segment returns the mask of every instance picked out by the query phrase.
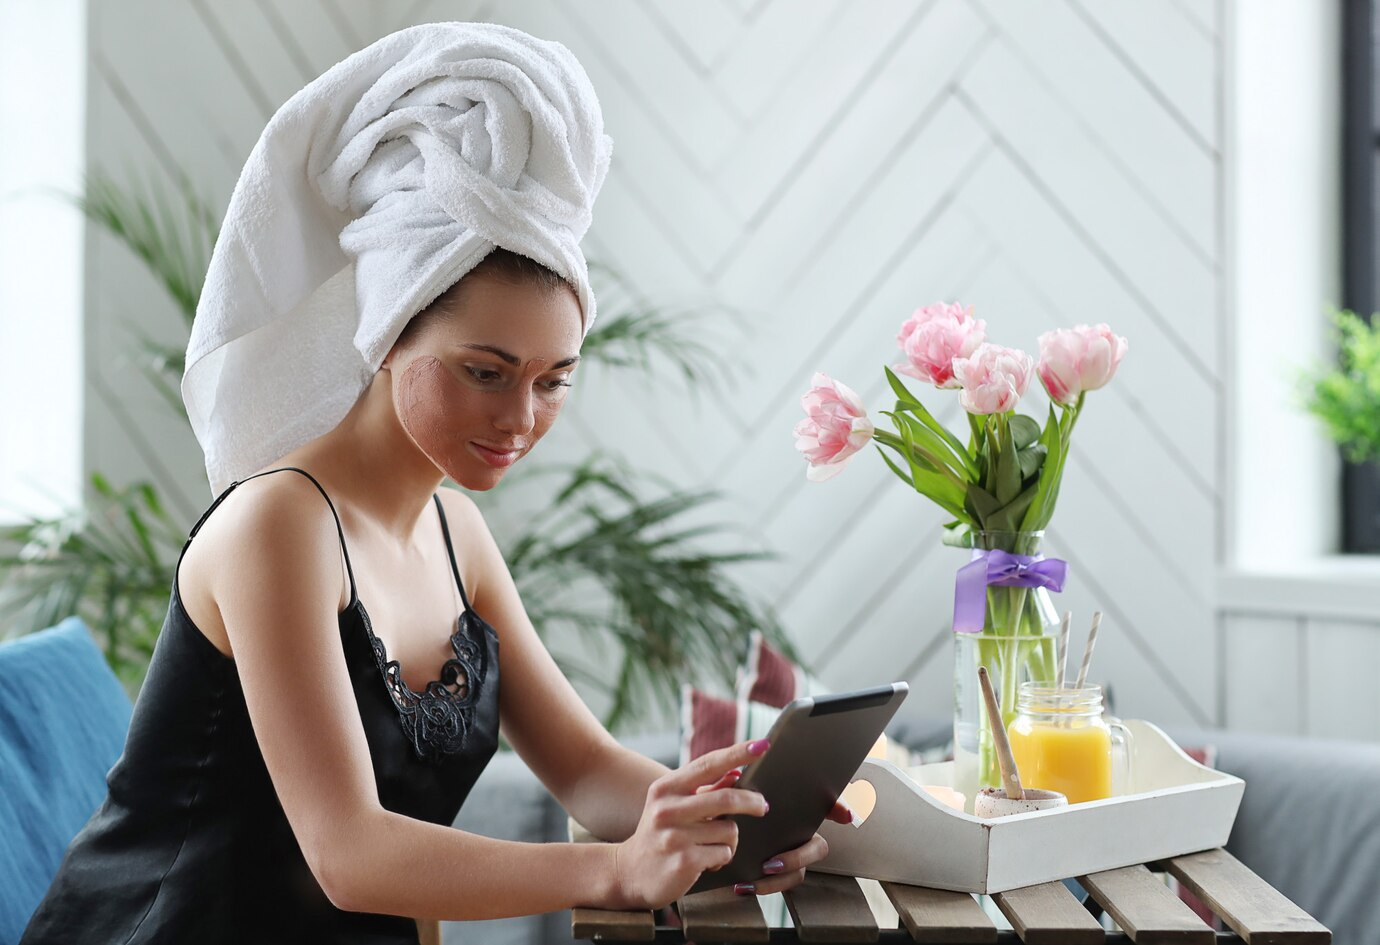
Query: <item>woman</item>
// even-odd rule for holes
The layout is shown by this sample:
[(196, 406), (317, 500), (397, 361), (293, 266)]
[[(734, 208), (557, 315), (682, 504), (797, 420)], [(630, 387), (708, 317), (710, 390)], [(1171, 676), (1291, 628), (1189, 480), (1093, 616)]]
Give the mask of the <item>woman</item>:
[[(249, 274), (233, 268), (274, 236), (250, 230), (252, 183), (253, 156), (230, 207), (198, 310), (184, 392), (214, 482), (233, 477), (192, 531), (177, 567), (169, 613), (135, 709), (125, 752), (108, 776), (109, 796), (73, 843), (21, 942), (417, 942), (417, 919), (477, 919), (537, 913), (579, 905), (624, 908), (664, 906), (734, 854), (737, 828), (725, 815), (764, 813), (761, 795), (732, 787), (739, 767), (767, 748), (761, 742), (724, 748), (675, 771), (619, 746), (585, 707), (539, 641), (487, 525), (464, 491), (438, 488), (448, 475), (465, 490), (488, 490), (549, 431), (569, 393), (594, 312), (576, 226), (539, 238), (550, 217), (486, 230), (477, 250), (460, 251), (462, 275), (416, 313), (388, 294), (371, 316), (365, 272), (378, 276), (415, 248), (386, 225), (409, 226), (424, 213), (362, 200), (370, 167), (349, 170), (351, 216), (338, 237), (351, 254), (357, 286), (340, 331), (356, 345), (341, 370), (303, 353), (340, 350), (326, 302), (340, 298), (337, 274), (325, 272), (308, 305), (295, 297), (270, 320), (235, 300)], [(499, 730), (568, 812), (608, 844), (531, 844), (495, 840), (448, 826), (497, 745)], [(458, 49), (474, 60), (516, 42), (509, 60), (535, 70), (533, 50), (558, 63), (561, 53), (516, 31), (471, 24), (427, 24), (388, 37), (322, 76), (340, 111), (341, 75), (370, 66), (369, 52), (390, 49), (390, 67), (416, 63), (419, 49), (451, 64), (431, 67), (450, 76)], [(763, 878), (739, 892), (765, 894), (794, 886), (827, 849), (819, 836), (763, 865)], [(274, 300), (276, 291), (261, 252), (253, 263), (253, 298)], [(582, 165), (587, 204), (603, 175), (598, 160)], [(561, 132), (608, 158), (600, 126), (590, 135)], [(376, 146), (366, 152), (398, 174), (399, 155)], [(390, 192), (415, 201), (427, 190), (415, 180)], [(592, 98), (582, 71), (561, 81)], [(370, 371), (360, 390), (352, 381), (360, 355)], [(296, 443), (258, 463), (265, 444)], [(199, 370), (210, 363), (214, 384), (199, 387)], [(534, 261), (543, 254), (566, 271)]]

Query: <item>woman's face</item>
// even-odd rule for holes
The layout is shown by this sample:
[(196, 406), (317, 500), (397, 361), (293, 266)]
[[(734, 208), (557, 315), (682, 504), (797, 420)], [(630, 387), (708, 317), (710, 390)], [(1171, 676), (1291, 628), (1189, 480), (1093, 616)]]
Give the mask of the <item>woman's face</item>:
[(488, 490), (498, 483), (506, 469), (533, 448), (552, 425), (570, 389), (582, 339), (581, 311), (575, 292), (565, 285), (554, 290), (532, 285), (515, 285), (482, 271), (470, 274), (448, 293), (440, 315), (429, 318), (411, 337), (395, 346), (385, 363), (391, 374), (394, 409), (407, 434), (440, 471), (466, 489)]

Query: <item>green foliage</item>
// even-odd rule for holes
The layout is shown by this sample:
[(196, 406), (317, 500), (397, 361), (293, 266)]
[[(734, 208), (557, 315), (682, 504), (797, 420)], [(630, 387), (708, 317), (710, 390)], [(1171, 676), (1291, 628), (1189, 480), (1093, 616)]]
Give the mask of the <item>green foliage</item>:
[(1368, 321), (1350, 310), (1341, 310), (1334, 313), (1331, 320), (1338, 351), (1337, 363), (1333, 366), (1315, 368), (1300, 379), (1305, 408), (1322, 421), (1330, 438), (1339, 444), (1348, 460), (1359, 463), (1380, 458), (1380, 324)]
[(92, 501), (84, 508), (56, 518), (31, 520), (0, 530), (0, 544), (18, 550), (0, 555), (0, 610), (18, 626), (30, 632), (53, 624), (70, 615), (78, 615), (91, 627), (109, 662), (133, 699), (140, 687), (168, 605), (174, 564), (186, 536), (163, 507), (154, 488), (142, 482), (117, 490), (98, 474), (92, 476)]
[[(775, 646), (791, 650), (774, 616), (760, 612), (739, 589), (723, 579), (722, 568), (733, 563), (777, 557), (767, 552), (708, 553), (698, 549), (696, 539), (718, 527), (676, 528), (676, 520), (718, 496), (717, 492), (675, 493), (645, 502), (637, 497), (627, 465), (596, 453), (577, 465), (542, 467), (542, 474), (565, 474), (569, 480), (553, 497), (548, 508), (534, 516), (543, 526), (520, 537), (505, 554), (530, 618), (548, 633), (563, 624), (587, 637), (594, 664), (582, 663), (560, 652), (555, 655), (564, 672), (608, 693), (612, 702), (604, 723), (612, 729), (639, 713), (641, 693), (650, 693), (656, 702), (669, 706), (678, 700), (680, 683), (707, 669), (712, 676), (730, 681), (750, 631), (758, 627)], [(576, 605), (569, 589), (591, 580), (602, 584), (610, 599), (607, 613), (590, 614)], [(605, 655), (608, 642), (616, 642), (622, 653), (611, 660)]]
[[(537, 471), (566, 477), (543, 514), (528, 517), (528, 530), (511, 538), (507, 560), (535, 627), (544, 638), (559, 626), (574, 627), (602, 659), (592, 666), (567, 658), (564, 667), (573, 679), (609, 693), (613, 704), (605, 723), (612, 729), (634, 721), (654, 705), (675, 706), (681, 682), (714, 679), (728, 686), (752, 628), (797, 659), (768, 605), (756, 605), (727, 578), (727, 565), (773, 556), (765, 552), (704, 553), (696, 544), (708, 527), (678, 528), (676, 524), (717, 498), (717, 493), (675, 491), (650, 500), (638, 496), (636, 471), (595, 456), (576, 464)], [(142, 681), (168, 606), (175, 565), (186, 534), (164, 509), (154, 486), (142, 481), (117, 490), (96, 473), (85, 509), (0, 529), (0, 548), (18, 549), (0, 558), (0, 619), (12, 626), (11, 635), (37, 630), (77, 613), (90, 625), (107, 658), (134, 698)], [(72, 202), (142, 260), (173, 299), (187, 327), (191, 324), (219, 225), (185, 183), (176, 211), (155, 183), (146, 197), (96, 173)], [(610, 368), (649, 371), (668, 359), (688, 386), (700, 383), (727, 361), (700, 340), (698, 313), (649, 307), (602, 314), (584, 341), (582, 357)], [(184, 352), (143, 338), (146, 375), (184, 417), (179, 388)], [(602, 586), (608, 601), (607, 613), (584, 610), (575, 587), (582, 581)], [(591, 271), (626, 287), (616, 270), (591, 260)]]
[[(1028, 531), (1044, 529), (1052, 516), (1067, 455), (1069, 436), (1085, 401), (1082, 393), (1074, 406), (1061, 406), (1057, 414), (1052, 403), (1044, 429), (1032, 418), (1012, 411), (986, 416), (967, 414), (970, 438), (966, 445), (942, 425), (919, 401), (889, 367), (883, 367), (888, 381), (897, 398), (895, 410), (878, 412), (891, 419), (898, 433), (877, 429), (873, 435), (878, 451), (894, 474), (956, 518), (944, 528), (944, 543), (971, 548), (974, 531)], [(901, 457), (906, 466), (896, 463), (881, 448), (886, 446)]]

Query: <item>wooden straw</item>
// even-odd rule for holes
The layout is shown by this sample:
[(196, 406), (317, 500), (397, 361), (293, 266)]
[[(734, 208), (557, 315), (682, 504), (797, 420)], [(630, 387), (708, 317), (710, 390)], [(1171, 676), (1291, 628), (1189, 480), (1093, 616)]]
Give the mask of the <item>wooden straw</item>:
[(1069, 633), (1071, 618), (1071, 611), (1066, 611), (1062, 621), (1058, 641), (1056, 689), (1062, 689), (1065, 683), (1067, 662)]
[(1094, 612), (1092, 623), (1075, 688), (1080, 689), (1084, 687), (1098, 631), (1102, 617), (1102, 612)]
[(1008, 737), (1003, 723), (999, 705), (988, 674), (984, 666), (979, 666), (978, 674), (986, 705), (994, 744), (1007, 798), (1024, 801), (1025, 797)]

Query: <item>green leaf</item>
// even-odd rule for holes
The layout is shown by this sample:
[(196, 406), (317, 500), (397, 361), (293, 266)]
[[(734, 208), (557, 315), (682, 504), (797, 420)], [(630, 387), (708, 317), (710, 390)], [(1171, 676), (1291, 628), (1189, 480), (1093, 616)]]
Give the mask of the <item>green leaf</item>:
[(1328, 436), (1338, 443), (1349, 461), (1359, 463), (1380, 457), (1380, 319), (1367, 319), (1350, 310), (1342, 309), (1331, 314), (1332, 337), (1337, 349), (1337, 363), (1323, 367), (1314, 367), (1301, 373), (1299, 379), (1301, 405), (1322, 423)]
[(1013, 438), (1007, 430), (1001, 438), (1000, 450), (997, 460), (997, 468), (995, 496), (999, 503), (1004, 506), (1015, 498), (1021, 490), (1022, 481), (1020, 462)]
[(910, 434), (911, 426), (902, 423), (900, 427), (904, 448), (900, 453), (909, 463), (912, 473), (912, 484), (917, 491), (934, 501), (947, 511), (959, 517), (964, 517), (962, 489), (952, 479), (938, 472), (931, 463), (925, 461), (923, 453), (916, 444)]
[(917, 463), (928, 472), (940, 474), (939, 468), (915, 442), (906, 419), (898, 414), (887, 411), (879, 411), (880, 415), (890, 417), (900, 433), (899, 438), (886, 435), (884, 431), (877, 431), (874, 435), (875, 440), (893, 448), (912, 465)]
[(989, 491), (974, 483), (969, 485), (965, 498), (980, 528), (985, 530), (996, 527), (989, 524), (989, 519), (996, 515), (1001, 509), (1002, 505)]
[(884, 366), (884, 371), (889, 384), (899, 400), (906, 408), (919, 407), (920, 403), (906, 387), (896, 374), (888, 366)]
[(1040, 443), (1046, 451), (1046, 458), (1041, 468), (1035, 495), (1020, 526), (1021, 530), (1041, 530), (1051, 518), (1067, 447), (1062, 435), (1062, 419), (1056, 416), (1052, 403)]
[(1019, 452), (1019, 463), (1023, 483), (1030, 479), (1039, 470), (1047, 455), (1047, 451), (1043, 444), (1038, 443)]
[(904, 482), (909, 486), (916, 488), (915, 484), (910, 477), (903, 471), (899, 467), (895, 462), (888, 457), (879, 444), (873, 443), (878, 452), (891, 470)]
[(944, 545), (953, 547), (968, 548), (973, 547), (973, 529), (970, 523), (962, 521), (955, 521), (944, 526), (941, 540)]
[(904, 386), (900, 380), (889, 367), (884, 367), (888, 381), (898, 398), (898, 411), (903, 410), (912, 414), (935, 435), (940, 438), (947, 449), (958, 461), (965, 479), (977, 478), (978, 468), (968, 447), (932, 415)]
[(1014, 414), (1009, 421), (1009, 431), (1018, 451), (1026, 449), (1039, 440), (1042, 432), (1038, 423), (1032, 418), (1023, 414)]
[(986, 529), (1006, 531), (1018, 531), (1022, 529), (1022, 518), (1039, 491), (1039, 483), (1035, 482), (995, 513), (990, 521), (985, 524)]
[(965, 482), (970, 481), (969, 458), (964, 450), (962, 456), (955, 455), (948, 442), (915, 417), (898, 412), (895, 416), (898, 427), (904, 426), (913, 441), (924, 450), (929, 461), (937, 465), (942, 463), (956, 478)]

